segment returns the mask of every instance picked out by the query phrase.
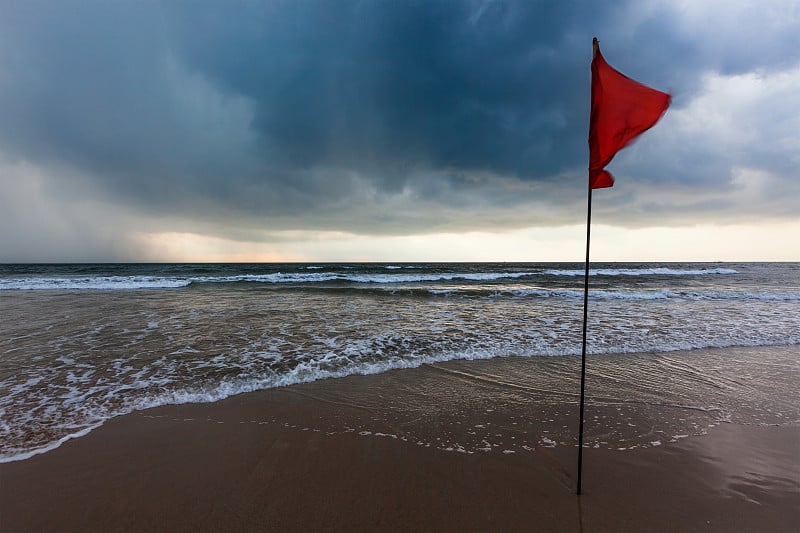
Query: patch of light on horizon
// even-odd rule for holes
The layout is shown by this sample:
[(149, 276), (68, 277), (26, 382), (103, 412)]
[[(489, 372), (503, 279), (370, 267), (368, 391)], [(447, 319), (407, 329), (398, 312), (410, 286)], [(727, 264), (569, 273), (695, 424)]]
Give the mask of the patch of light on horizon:
[[(585, 247), (585, 225), (575, 225), (552, 228), (531, 228), (503, 233), (480, 232), (382, 237), (344, 234), (340, 232), (293, 232), (294, 241), (283, 236), (271, 242), (242, 242), (211, 236), (186, 233), (166, 233), (138, 234), (136, 240), (145, 260), (186, 262), (359, 262), (364, 261), (431, 262), (446, 261), (487, 262), (503, 261), (514, 262), (583, 262)], [(800, 251), (786, 246), (800, 231), (800, 221), (755, 225), (656, 227), (632, 229), (603, 225), (592, 225), (592, 262), (639, 261), (800, 261)]]

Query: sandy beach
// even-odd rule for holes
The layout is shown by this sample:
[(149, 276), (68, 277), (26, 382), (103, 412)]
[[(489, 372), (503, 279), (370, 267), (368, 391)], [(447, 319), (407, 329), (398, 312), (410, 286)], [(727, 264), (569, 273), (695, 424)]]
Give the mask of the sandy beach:
[[(707, 430), (661, 442), (644, 435), (651, 445), (623, 447), (601, 446), (602, 424), (588, 422), (621, 416), (617, 406), (594, 400), (587, 411), (588, 446), (584, 455), (584, 495), (574, 495), (576, 446), (568, 444), (577, 409), (573, 401), (504, 403), (500, 394), (494, 409), (474, 399), (487, 376), (508, 390), (517, 370), (549, 362), (510, 358), (488, 361), (452, 362), (368, 376), (353, 376), (234, 396), (216, 403), (165, 406), (117, 417), (85, 437), (70, 440), (55, 450), (26, 460), (0, 464), (0, 529), (6, 531), (276, 531), (797, 531), (800, 527), (800, 430), (796, 424), (760, 425), (732, 422), (712, 423)], [(635, 433), (645, 424), (658, 425), (650, 410), (637, 408), (638, 420), (629, 413), (622, 415)], [(419, 394), (418, 387), (438, 387), (446, 397), (466, 399), (456, 411), (438, 403), (436, 394)], [(546, 438), (550, 426), (563, 428), (558, 437)], [(418, 398), (430, 397), (426, 406)]]

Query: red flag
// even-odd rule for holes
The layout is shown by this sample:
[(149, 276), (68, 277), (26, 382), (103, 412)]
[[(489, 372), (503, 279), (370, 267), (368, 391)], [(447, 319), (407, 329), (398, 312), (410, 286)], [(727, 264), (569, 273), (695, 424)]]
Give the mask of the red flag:
[(617, 152), (629, 144), (639, 135), (653, 126), (665, 112), (671, 101), (671, 96), (641, 84), (627, 77), (609, 65), (602, 56), (596, 37), (593, 42), (594, 46), (594, 56), (591, 66), (592, 78), (591, 89), (592, 93), (589, 138), (590, 155), (589, 174), (589, 187), (593, 189), (613, 186), (614, 178), (605, 168), (611, 161)]

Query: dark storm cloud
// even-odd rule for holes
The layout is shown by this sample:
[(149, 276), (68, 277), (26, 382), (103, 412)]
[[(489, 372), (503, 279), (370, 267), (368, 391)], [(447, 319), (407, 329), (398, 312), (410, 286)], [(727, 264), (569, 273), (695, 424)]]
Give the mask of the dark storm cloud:
[(174, 16), (180, 27), (178, 44), (188, 65), (229, 91), (245, 95), (257, 105), (253, 126), (260, 133), (265, 149), (277, 164), (305, 167), (323, 164), (373, 171), (410, 165), (494, 171), (532, 177), (549, 175), (584, 153), (573, 125), (584, 121), (586, 68), (575, 68), (581, 56), (570, 49), (576, 43), (564, 42), (574, 24), (571, 7), (553, 2), (534, 9), (532, 4), (491, 4), (481, 11), (476, 4), (451, 2), (289, 3), (257, 8), (229, 24), (219, 24), (227, 12), (224, 5), (204, 11), (202, 18)]
[[(770, 32), (705, 11), (690, 25), (669, 3), (613, 2), (486, 1), (442, 2), (420, 1), (275, 1), (265, 2), (4, 2), (0, 19), (0, 155), (6, 162), (27, 161), (82, 177), (83, 191), (147, 214), (225, 221), (227, 225), (403, 232), (436, 225), (469, 227), (493, 218), (508, 223), (508, 213), (523, 206), (540, 205), (547, 216), (528, 216), (527, 223), (579, 221), (557, 211), (583, 202), (591, 36), (598, 36), (611, 63), (646, 83), (675, 92), (673, 111), (688, 105), (703, 88), (704, 74), (770, 73), (799, 63), (800, 41), (791, 24), (779, 25)], [(622, 164), (618, 172), (634, 168), (642, 183), (672, 181), (688, 188), (715, 186), (730, 179), (730, 163), (710, 139), (698, 139), (689, 149), (660, 155), (659, 165)], [(792, 167), (784, 153), (764, 154), (767, 165)], [(55, 177), (47, 185), (67, 193), (74, 183)], [(385, 210), (394, 207), (408, 211), (391, 217)]]
[[(683, 33), (675, 15), (659, 8), (637, 19), (626, 36), (618, 39), (615, 30), (621, 16), (632, 8), (623, 3), (567, 2), (320, 2), (273, 3), (246, 8), (232, 21), (227, 6), (212, 3), (189, 14), (173, 14), (176, 42), (187, 65), (226, 90), (249, 97), (255, 104), (254, 126), (272, 163), (296, 167), (332, 165), (383, 175), (392, 184), (407, 173), (385, 171), (417, 166), (490, 172), (530, 179), (552, 176), (585, 160), (589, 37), (609, 27), (614, 37), (610, 50), (648, 82), (677, 92), (677, 104), (691, 96), (701, 82), (698, 73), (707, 68), (733, 74), (764, 66), (764, 58), (782, 64), (800, 57), (800, 52), (776, 54), (757, 42), (731, 48), (729, 52), (712, 56), (704, 42)], [(788, 32), (786, 43), (800, 45), (800, 39)], [(646, 49), (634, 43), (653, 43)], [(728, 35), (722, 42), (736, 42)]]

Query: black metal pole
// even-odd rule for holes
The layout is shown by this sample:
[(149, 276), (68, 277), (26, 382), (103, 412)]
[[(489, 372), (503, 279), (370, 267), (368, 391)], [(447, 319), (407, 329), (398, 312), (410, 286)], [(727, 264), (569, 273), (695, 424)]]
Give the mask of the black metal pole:
[(585, 384), (587, 333), (588, 303), (589, 281), (590, 251), (590, 230), (591, 218), (592, 190), (590, 185), (588, 192), (587, 222), (585, 267), (583, 321), (581, 368), (580, 404), (579, 413), (579, 435), (577, 489), (577, 495), (581, 495), (582, 489), (582, 471), (584, 412)]

